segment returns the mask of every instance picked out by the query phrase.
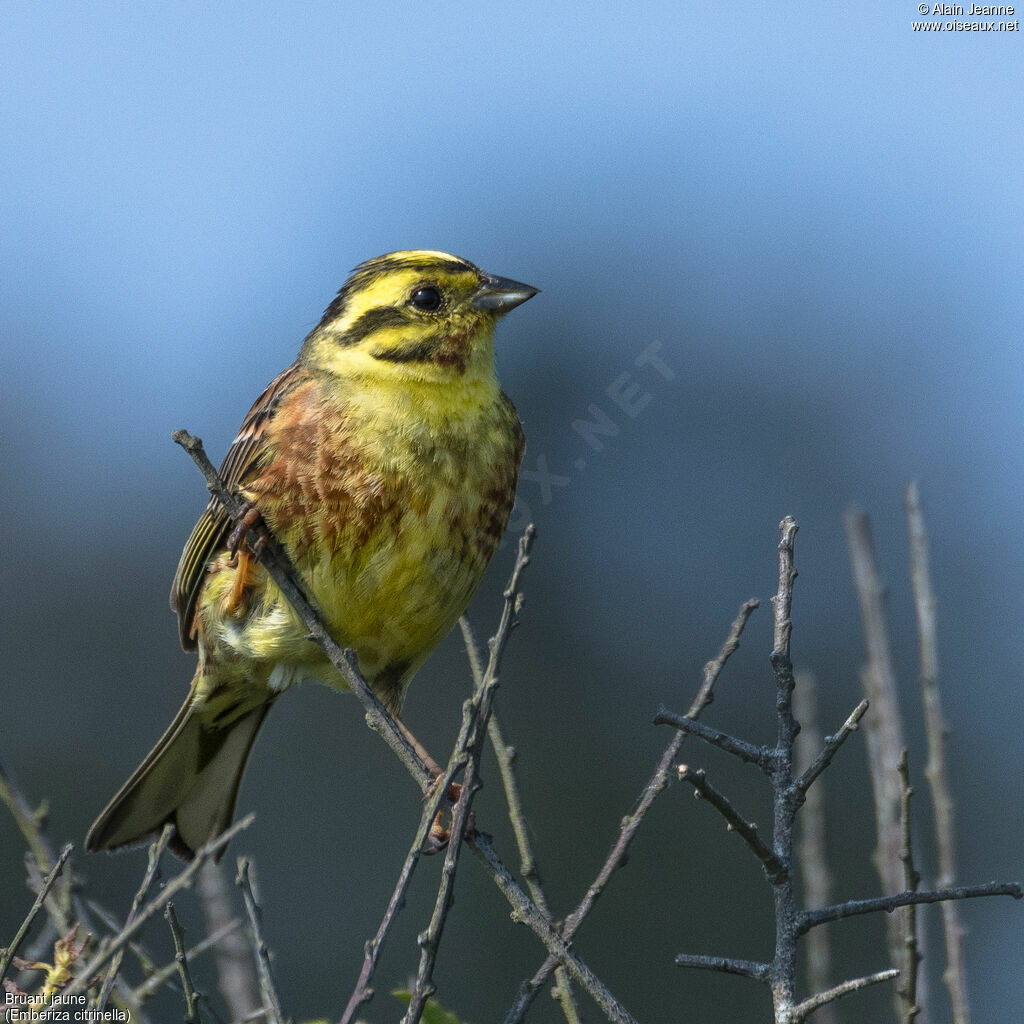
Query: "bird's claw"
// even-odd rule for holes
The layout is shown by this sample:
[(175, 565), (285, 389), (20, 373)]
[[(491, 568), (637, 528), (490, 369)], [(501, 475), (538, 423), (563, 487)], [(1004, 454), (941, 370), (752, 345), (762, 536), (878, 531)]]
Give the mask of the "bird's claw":
[(246, 503), (241, 514), (235, 522), (234, 527), (227, 540), (227, 549), (232, 556), (236, 555), (249, 531), (255, 531), (258, 535), (257, 540), (249, 545), (254, 555), (258, 555), (269, 543), (270, 535), (265, 523), (258, 509), (250, 503)]

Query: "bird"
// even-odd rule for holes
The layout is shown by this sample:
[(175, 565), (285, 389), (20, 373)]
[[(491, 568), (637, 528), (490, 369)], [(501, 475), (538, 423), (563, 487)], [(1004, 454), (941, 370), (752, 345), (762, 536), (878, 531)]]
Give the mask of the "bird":
[(436, 250), (402, 250), (370, 259), (355, 268), (302, 345), (296, 361), (270, 383), (248, 412), (221, 465), (220, 478), (245, 501), (246, 514), (235, 522), (212, 497), (183, 548), (169, 597), (184, 648), (199, 655), (186, 700), (163, 736), (97, 818), (85, 839), (88, 851), (112, 850), (146, 841), (171, 823), (170, 849), (185, 860), (231, 825), (246, 763), (266, 714), (284, 691), (306, 679), (348, 689), (244, 540), (246, 529), (257, 524), (281, 546), (336, 643), (355, 652), (361, 674), (398, 722), (405, 694), (416, 672), (465, 610), (509, 522), (526, 439), (514, 405), (497, 382), (493, 333), (498, 319), (539, 292), (537, 288), (483, 271), (467, 260)]

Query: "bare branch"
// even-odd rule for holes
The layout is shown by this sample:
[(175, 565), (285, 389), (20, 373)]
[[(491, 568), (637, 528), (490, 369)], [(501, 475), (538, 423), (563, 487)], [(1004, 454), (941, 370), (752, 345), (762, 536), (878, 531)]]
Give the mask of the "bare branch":
[(21, 943), (28, 933), (62, 871), (73, 849), (72, 844), (68, 843), (62, 850), (51, 870), (41, 884), (35, 900), (26, 917), (8, 947), (0, 952), (0, 982), (4, 978), (5, 974)]
[(541, 939), (556, 960), (564, 963), (577, 982), (587, 991), (609, 1019), (617, 1024), (636, 1024), (634, 1019), (610, 992), (604, 984), (570, 947), (567, 941), (555, 928), (547, 916), (543, 915), (522, 889), (494, 851), (490, 836), (479, 831), (468, 842), (480, 860), (487, 864), (493, 877), (513, 908), (513, 919), (526, 925)]
[[(920, 1008), (917, 1004), (917, 979), (921, 955), (918, 948), (916, 907), (913, 903), (904, 908), (903, 923), (905, 952), (902, 971), (902, 981), (896, 992), (903, 1002), (902, 1024), (911, 1024), (920, 1013)], [(901, 785), (901, 830), (902, 834), (901, 855), (904, 872), (904, 887), (906, 891), (916, 891), (920, 882), (920, 876), (915, 867), (913, 859), (910, 806), (913, 790), (910, 784), (907, 750), (901, 752), (899, 770)]]
[[(918, 483), (913, 480), (906, 489), (906, 510), (909, 534), (911, 587), (914, 595), (921, 664), (921, 691), (926, 731), (928, 755), (924, 774), (929, 783), (934, 810), (938, 871), (936, 883), (940, 887), (953, 885), (956, 878), (954, 804), (948, 777), (946, 750), (948, 731), (945, 725), (938, 682), (939, 665), (935, 601), (929, 565), (929, 546)], [(970, 1018), (963, 944), (964, 931), (957, 902), (943, 903), (942, 914), (948, 964), (943, 975), (950, 995), (954, 1024), (970, 1024)]]
[(218, 988), (225, 1002), (232, 1020), (243, 1018), (261, 1005), (258, 978), (252, 952), (244, 932), (236, 927), (239, 922), (234, 916), (234, 887), (228, 877), (227, 866), (208, 861), (198, 873), (197, 885), (204, 916), (207, 934), (222, 935), (223, 941), (215, 943), (214, 952)]
[[(520, 858), (520, 870), (531, 897), (543, 914), (551, 916), (532, 845), (514, 767), (516, 756), (514, 748), (506, 742), (496, 713), (492, 713), (488, 726), (488, 735), (497, 760), (508, 811)], [(567, 968), (559, 965), (555, 970), (556, 979), (551, 994), (558, 1002), (568, 1024), (581, 1024)], [(468, 618), (464, 614), (459, 621), (475, 687), (482, 686), (483, 668), (475, 638)]]
[(676, 714), (662, 705), (654, 721), (655, 725), (671, 725), (680, 730), (689, 733), (706, 742), (748, 763), (752, 763), (765, 771), (769, 770), (771, 762), (769, 751), (763, 748), (739, 739), (695, 721), (688, 716)]
[[(668, 784), (671, 771), (686, 733), (678, 729), (668, 744), (632, 812), (622, 819), (619, 834), (597, 876), (580, 903), (563, 925), (562, 934), (567, 941), (571, 940), (616, 871), (626, 860), (630, 846), (651, 805)], [(696, 719), (713, 700), (713, 688), (729, 657), (739, 647), (739, 641), (747, 622), (759, 603), (757, 599), (750, 599), (743, 604), (719, 653), (704, 666), (702, 681), (687, 713), (687, 718)], [(550, 955), (530, 980), (523, 981), (516, 1000), (507, 1013), (503, 1024), (519, 1024), (536, 995), (547, 981), (559, 961)]]
[[(227, 937), (239, 931), (242, 925), (241, 918), (233, 918), (223, 926), (186, 950), (187, 959), (191, 962), (211, 948), (215, 948)], [(156, 969), (138, 986), (132, 992), (132, 997), (140, 1003), (149, 998), (177, 972), (177, 962), (171, 963)], [(258, 1012), (263, 1013), (262, 1007)]]
[(878, 983), (894, 978), (900, 974), (897, 968), (891, 968), (866, 976), (844, 982), (826, 991), (808, 998), (793, 1008), (788, 1019), (793, 1024), (799, 1024), (819, 1008), (847, 995)]
[(677, 772), (679, 780), (689, 783), (694, 787), (695, 795), (707, 800), (725, 819), (730, 831), (736, 831), (762, 863), (767, 876), (774, 886), (787, 877), (788, 871), (759, 836), (756, 825), (745, 820), (735, 809), (728, 800), (709, 783), (703, 770), (692, 770), (686, 765), (678, 765)]
[[(793, 787), (794, 744), (800, 728), (791, 710), (795, 682), (790, 653), (793, 589), (797, 574), (794, 558), (794, 544), (798, 526), (793, 517), (785, 516), (778, 526), (781, 535), (778, 547), (778, 589), (773, 599), (773, 648), (770, 659), (776, 682), (777, 744), (772, 754), (770, 778), (773, 791), (773, 847), (775, 855), (788, 870), (792, 866), (795, 817), (800, 804)], [(792, 872), (788, 871), (774, 888), (776, 938), (770, 983), (777, 1024), (785, 1021), (794, 1001), (797, 965), (796, 902)]]
[[(45, 803), (36, 809), (32, 808), (15, 778), (4, 762), (0, 758), (0, 800), (8, 807), (34, 858), (40, 874), (44, 877), (51, 871), (57, 859), (57, 854), (45, 831), (46, 811)], [(66, 934), (72, 926), (72, 888), (70, 872), (56, 884), (47, 901), (48, 912), (59, 934)]]
[(178, 892), (190, 886), (203, 862), (217, 853), (237, 834), (250, 826), (255, 819), (255, 815), (249, 814), (226, 830), (219, 836), (200, 847), (196, 852), (194, 860), (166, 885), (161, 893), (142, 908), (132, 922), (125, 925), (121, 932), (100, 948), (89, 963), (80, 971), (72, 982), (61, 992), (65, 995), (72, 995), (84, 990), (91, 981), (116, 953), (126, 945), (148, 920), (164, 906)]
[[(896, 677), (892, 661), (884, 605), (885, 590), (878, 571), (869, 517), (861, 511), (852, 509), (845, 514), (845, 525), (854, 583), (861, 611), (867, 658), (861, 677), (865, 693), (871, 703), (873, 713), (865, 722), (865, 732), (876, 819), (877, 842), (874, 860), (883, 893), (895, 891), (902, 886), (902, 870), (899, 857), (901, 842), (900, 811), (900, 790), (897, 767), (901, 750), (906, 746), (898, 701)], [(886, 929), (891, 963), (900, 963), (902, 956), (902, 935), (898, 920), (889, 920)]]
[(931, 890), (905, 891), (893, 895), (863, 900), (853, 900), (817, 910), (801, 912), (798, 916), (798, 933), (803, 934), (812, 927), (851, 916), (882, 911), (889, 913), (898, 908), (912, 904), (921, 904), (1000, 895), (1007, 895), (1017, 899), (1024, 898), (1024, 891), (1019, 883), (991, 882), (973, 886), (962, 886)]
[(241, 889), (250, 927), (256, 958), (256, 963), (265, 1018), (269, 1024), (284, 1024), (285, 1019), (273, 978), (270, 953), (262, 933), (262, 913), (254, 893), (251, 859), (243, 857), (237, 860), (238, 872), (235, 882)]
[(201, 1024), (198, 1006), (199, 998), (193, 984), (188, 966), (188, 960), (184, 945), (183, 932), (176, 916), (173, 902), (168, 901), (165, 908), (165, 917), (172, 933), (175, 951), (175, 963), (182, 986), (185, 1000), (185, 1009), (184, 1024)]
[[(824, 782), (805, 789), (795, 853), (802, 885), (802, 897), (804, 906), (826, 906), (832, 899), (832, 877), (828, 866)], [(795, 785), (799, 788), (808, 768), (815, 763), (825, 745), (818, 724), (817, 695), (814, 677), (809, 673), (797, 673), (793, 697), (794, 713), (802, 725), (795, 746), (795, 768), (802, 773)], [(822, 928), (808, 934), (806, 943), (807, 985), (812, 993), (831, 989), (832, 959), (829, 930)], [(819, 1013), (819, 1024), (837, 1024), (835, 1008), (827, 1003)]]
[[(365, 944), (363, 967), (339, 1024), (351, 1024), (360, 1006), (372, 999), (373, 991), (370, 985), (387, 935), (404, 902), (414, 869), (424, 849), (427, 837), (441, 804), (446, 800), (449, 788), (456, 774), (466, 766), (469, 759), (469, 748), (479, 734), (482, 741), (482, 731), (475, 728), (481, 703), (486, 695), (488, 715), (498, 680), (500, 661), (508, 638), (515, 623), (520, 597), (519, 584), (523, 570), (529, 561), (529, 554), (535, 534), (533, 527), (529, 526), (520, 541), (510, 580), (504, 593), (503, 613), (496, 633), (490, 644), (491, 652), (486, 672), (474, 672), (480, 677), (473, 699), (465, 703), (462, 725), (446, 769), (437, 779), (424, 805), (423, 813), (384, 916), (374, 938)], [(462, 836), (464, 828), (457, 830), (453, 821), (453, 836)], [(469, 809), (468, 804), (462, 813), (463, 825)]]
[[(167, 845), (174, 830), (173, 825), (169, 824), (164, 827), (160, 837), (149, 847), (147, 868), (140, 886), (135, 895), (125, 923), (130, 924), (138, 913), (158, 873), (160, 858)], [(96, 1003), (96, 1009), (102, 1011), (105, 1007), (123, 958), (123, 949), (116, 953), (110, 964)], [(168, 902), (168, 908), (173, 905)]]
[(747, 977), (764, 982), (769, 982), (771, 974), (771, 964), (762, 962), (738, 959), (698, 955), (680, 954), (675, 957), (675, 962), (678, 966), (715, 971)]
[(856, 730), (861, 719), (869, 707), (869, 701), (865, 698), (851, 713), (838, 732), (826, 738), (823, 748), (817, 757), (793, 783), (796, 793), (802, 797), (812, 784), (829, 765), (839, 748), (852, 732)]

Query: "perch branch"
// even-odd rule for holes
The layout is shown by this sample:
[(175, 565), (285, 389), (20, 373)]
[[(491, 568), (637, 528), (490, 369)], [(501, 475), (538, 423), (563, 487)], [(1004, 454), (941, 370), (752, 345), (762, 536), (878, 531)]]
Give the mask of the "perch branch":
[[(619, 834), (597, 876), (580, 903), (565, 921), (561, 934), (567, 941), (571, 940), (618, 868), (625, 863), (630, 845), (654, 800), (668, 785), (672, 768), (687, 733), (678, 729), (673, 735), (643, 791), (634, 810), (622, 819)], [(687, 713), (687, 718), (696, 719), (713, 700), (713, 688), (728, 659), (735, 651), (747, 622), (760, 603), (757, 599), (750, 599), (742, 605), (725, 642), (715, 658), (705, 664), (701, 683)], [(519, 1024), (536, 996), (558, 964), (556, 957), (549, 956), (534, 975), (522, 983), (515, 1001), (506, 1014), (504, 1024)]]
[[(934, 812), (938, 875), (935, 883), (940, 887), (953, 885), (956, 878), (954, 804), (948, 777), (946, 751), (948, 731), (945, 725), (938, 682), (939, 667), (936, 614), (936, 602), (931, 582), (929, 546), (918, 483), (914, 481), (905, 489), (910, 553), (910, 580), (915, 603), (921, 670), (920, 684), (926, 731), (928, 755), (925, 770), (931, 793)], [(943, 903), (942, 914), (948, 963), (943, 976), (950, 995), (954, 1024), (969, 1024), (970, 1019), (963, 945), (964, 931), (957, 902)]]
[(738, 834), (762, 863), (764, 870), (772, 884), (776, 884), (784, 879), (788, 873), (786, 868), (759, 836), (756, 824), (747, 821), (739, 814), (728, 800), (707, 781), (704, 770), (692, 770), (686, 765), (678, 765), (677, 772), (679, 780), (687, 782), (694, 787), (695, 795), (708, 801), (726, 820), (728, 829)]
[[(364, 707), (368, 724), (382, 736), (426, 794), (435, 780), (432, 774), (359, 672), (354, 653), (341, 648), (328, 633), (320, 617), (301, 588), (290, 561), (273, 537), (261, 548), (258, 542), (261, 538), (255, 530), (250, 530), (246, 536), (257, 559), (299, 616), (310, 637), (322, 649)], [(223, 506), (233, 521), (237, 521), (243, 513), (242, 501), (226, 487), (205, 452), (201, 439), (178, 429), (171, 436), (190, 456), (204, 475), (209, 490)]]

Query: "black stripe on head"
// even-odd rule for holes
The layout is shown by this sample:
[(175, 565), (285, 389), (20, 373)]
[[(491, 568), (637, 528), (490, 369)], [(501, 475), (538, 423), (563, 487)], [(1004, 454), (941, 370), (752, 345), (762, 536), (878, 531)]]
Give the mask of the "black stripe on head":
[(379, 348), (372, 348), (369, 353), (378, 360), (400, 363), (417, 362), (427, 362), (432, 360), (435, 350), (435, 346), (429, 342), (418, 341), (404, 347), (387, 349)]
[[(418, 270), (428, 276), (432, 273), (449, 274), (480, 273), (479, 268), (465, 259), (456, 258), (411, 256), (402, 252), (382, 255), (366, 261), (356, 267), (322, 316), (319, 326), (323, 326), (340, 317), (344, 312), (350, 297), (383, 273), (399, 270)], [(381, 324), (377, 326), (393, 326)]]
[(353, 346), (358, 344), (369, 335), (382, 328), (401, 326), (410, 323), (412, 318), (403, 308), (388, 306), (381, 306), (369, 310), (364, 313), (337, 339), (337, 343), (343, 347)]

